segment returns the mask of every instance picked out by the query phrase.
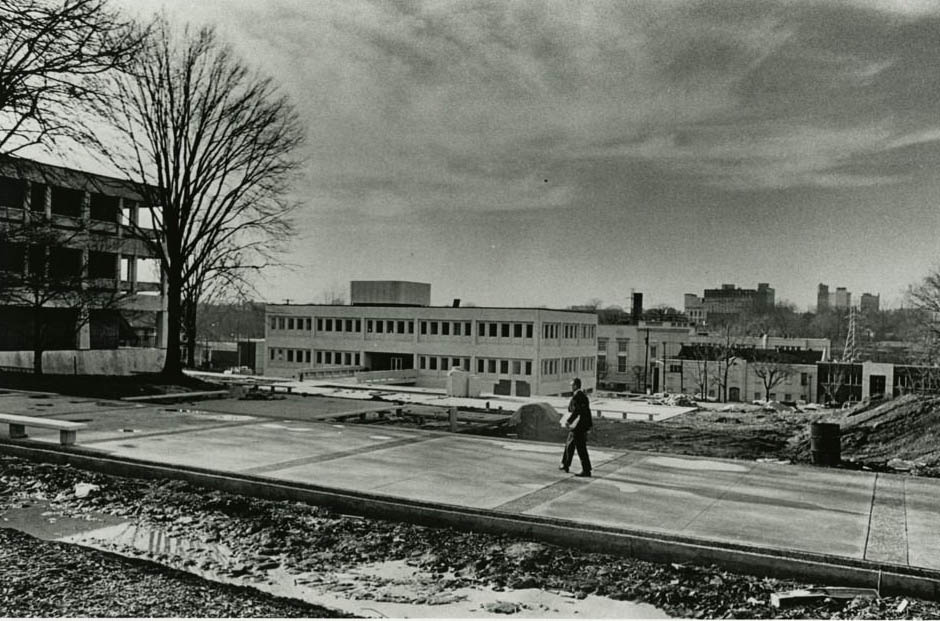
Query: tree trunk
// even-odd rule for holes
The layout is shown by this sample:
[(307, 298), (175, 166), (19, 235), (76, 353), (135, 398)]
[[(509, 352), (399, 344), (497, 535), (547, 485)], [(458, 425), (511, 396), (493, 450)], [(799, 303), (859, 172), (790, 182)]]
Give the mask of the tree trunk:
[(43, 375), (42, 353), (43, 355), (42, 338), (43, 331), (42, 329), (41, 308), (34, 308), (33, 337), (33, 373), (36, 375)]
[(190, 302), (186, 303), (184, 331), (186, 335), (187, 345), (187, 366), (190, 368), (197, 368), (196, 355), (196, 349), (197, 329), (196, 324), (197, 314), (195, 306)]
[(169, 278), (167, 289), (167, 346), (163, 373), (168, 376), (181, 376), (183, 371), (180, 347), (181, 305), (182, 287), (177, 278)]

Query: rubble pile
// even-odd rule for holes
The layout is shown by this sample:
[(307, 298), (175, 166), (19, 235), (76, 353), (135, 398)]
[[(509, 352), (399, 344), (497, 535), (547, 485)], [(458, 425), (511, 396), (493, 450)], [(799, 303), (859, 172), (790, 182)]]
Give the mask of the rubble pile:
[[(575, 550), (509, 537), (420, 526), (339, 514), (327, 509), (297, 503), (268, 501), (199, 488), (182, 482), (126, 479), (86, 472), (72, 468), (0, 457), (0, 510), (36, 499), (45, 499), (54, 515), (77, 517), (94, 513), (115, 515), (137, 523), (159, 525), (168, 533), (202, 541), (224, 543), (232, 552), (230, 556), (176, 557), (174, 552), (156, 550), (145, 558), (167, 566), (167, 573), (193, 566), (210, 568), (219, 575), (252, 578), (275, 566), (305, 580), (325, 580), (339, 572), (382, 561), (402, 561), (431, 576), (409, 603), (428, 605), (452, 602), (457, 588), (483, 586), (499, 591), (532, 588), (566, 594), (578, 600), (590, 595), (651, 603), (673, 616), (689, 618), (940, 618), (940, 604), (905, 598), (809, 599), (784, 607), (773, 606), (773, 594), (813, 588), (809, 584), (731, 573), (712, 566), (654, 563)], [(51, 557), (62, 576), (55, 590), (31, 593), (32, 608), (0, 610), (0, 616), (57, 616), (65, 611), (56, 606), (71, 594), (80, 601), (88, 585), (81, 575), (87, 572), (101, 588), (141, 579), (140, 597), (154, 597), (148, 577), (135, 573), (126, 578), (123, 570), (84, 556), (94, 551), (78, 549)], [(49, 559), (32, 564), (31, 558), (44, 559), (46, 545), (65, 546), (36, 540), (24, 540), (0, 553), (0, 561), (25, 575), (48, 575)], [(351, 598), (397, 601), (380, 580), (363, 586), (340, 581), (328, 585), (336, 592)], [(290, 610), (254, 614), (249, 608), (196, 608), (178, 616), (291, 616)], [(107, 616), (177, 616), (175, 612), (156, 607), (143, 613), (140, 608), (107, 609)], [(526, 614), (516, 604), (493, 601), (492, 614)], [(83, 612), (72, 608), (69, 612), (83, 616), (106, 616), (100, 608), (90, 608)], [(88, 573), (85, 562), (99, 563), (102, 570)], [(6, 601), (7, 583), (0, 580), (0, 601)], [(132, 551), (116, 549), (117, 553), (131, 555)]]

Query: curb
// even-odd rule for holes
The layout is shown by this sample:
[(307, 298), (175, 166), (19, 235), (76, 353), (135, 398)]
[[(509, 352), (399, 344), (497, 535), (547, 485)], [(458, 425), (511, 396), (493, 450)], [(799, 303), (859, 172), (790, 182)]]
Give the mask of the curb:
[(354, 492), (309, 484), (285, 483), (261, 476), (241, 475), (206, 469), (176, 466), (127, 458), (113, 458), (82, 447), (60, 448), (33, 441), (14, 442), (0, 439), (0, 454), (71, 466), (116, 476), (150, 479), (173, 479), (216, 490), (277, 501), (289, 501), (329, 507), (340, 512), (430, 526), (512, 535), (585, 551), (625, 556), (658, 563), (680, 563), (711, 564), (735, 572), (794, 579), (828, 585), (874, 588), (882, 595), (905, 595), (940, 601), (940, 571), (811, 553), (741, 545), (692, 537), (667, 535), (632, 529), (586, 525), (570, 520), (532, 516), (439, 503), (416, 501), (374, 494)]

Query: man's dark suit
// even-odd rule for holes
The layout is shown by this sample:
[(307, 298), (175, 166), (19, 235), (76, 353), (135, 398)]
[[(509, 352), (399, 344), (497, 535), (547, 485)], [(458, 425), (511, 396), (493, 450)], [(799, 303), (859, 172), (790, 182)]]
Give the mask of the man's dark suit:
[(572, 461), (575, 450), (577, 450), (583, 473), (589, 475), (592, 470), (586, 444), (587, 431), (592, 427), (591, 413), (588, 396), (579, 388), (573, 395), (568, 405), (569, 416), (566, 422), (569, 426), (572, 422), (577, 421), (569, 432), (566, 442), (562, 460), (562, 468), (567, 471)]

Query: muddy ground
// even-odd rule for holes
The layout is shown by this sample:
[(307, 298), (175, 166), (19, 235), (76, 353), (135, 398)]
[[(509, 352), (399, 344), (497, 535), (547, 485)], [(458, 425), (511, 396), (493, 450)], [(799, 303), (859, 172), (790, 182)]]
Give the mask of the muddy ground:
[[(0, 551), (4, 566), (16, 569), (0, 573), (0, 616), (294, 616), (317, 616), (315, 612), (265, 599), (251, 589), (235, 592), (225, 580), (265, 582), (275, 571), (280, 582), (313, 582), (346, 598), (376, 601), (375, 616), (384, 616), (381, 602), (414, 604), (427, 616), (437, 616), (433, 607), (466, 604), (467, 588), (489, 589), (490, 599), (471, 605), (485, 616), (557, 616), (558, 609), (513, 603), (512, 591), (525, 589), (556, 593), (571, 601), (575, 617), (580, 603), (613, 607), (625, 599), (648, 603), (671, 616), (686, 618), (940, 618), (940, 604), (908, 598), (820, 600), (804, 605), (776, 609), (769, 602), (772, 593), (814, 586), (804, 583), (729, 573), (714, 567), (653, 563), (557, 547), (510, 537), (439, 529), (338, 514), (321, 507), (266, 501), (198, 488), (182, 482), (125, 479), (0, 456), (0, 514), (9, 515), (29, 504), (44, 503), (43, 520), (90, 519), (104, 515), (174, 537), (211, 544), (225, 541), (231, 552), (223, 558), (202, 548), (181, 553), (177, 548), (158, 548), (145, 552), (114, 542), (112, 552), (139, 558), (133, 562), (69, 544), (5, 535), (3, 540), (16, 542)], [(401, 562), (424, 577), (404, 591), (391, 579), (351, 580), (357, 568), (384, 562)], [(221, 580), (192, 583), (176, 570), (212, 571)], [(188, 607), (165, 607), (164, 601), (193, 603)]]

